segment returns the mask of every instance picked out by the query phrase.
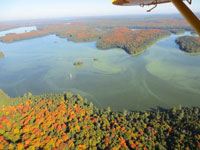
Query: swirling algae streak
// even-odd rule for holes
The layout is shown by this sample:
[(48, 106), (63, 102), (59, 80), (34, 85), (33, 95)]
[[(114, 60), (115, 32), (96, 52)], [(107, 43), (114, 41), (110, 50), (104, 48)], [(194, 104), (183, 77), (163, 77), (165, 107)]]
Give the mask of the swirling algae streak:
[[(143, 85), (144, 87), (148, 92), (148, 93), (154, 97), (159, 101), (161, 101), (161, 98), (154, 93), (148, 86), (145, 80), (142, 80)], [(163, 102), (163, 101), (162, 100), (162, 102)]]
[[(161, 79), (169, 82), (174, 86), (180, 89), (186, 90), (197, 94), (200, 94), (200, 89), (197, 89), (191, 86), (195, 85), (199, 85), (197, 80), (199, 80), (199, 76), (195, 76), (200, 72), (200, 70), (196, 70), (196, 69), (190, 66), (190, 68), (182, 68), (179, 66), (173, 66), (169, 64), (165, 64), (162, 62), (157, 60), (157, 61), (152, 62), (147, 65), (146, 66), (147, 71), (154, 76), (155, 76)], [(195, 75), (191, 74), (195, 72)], [(164, 68), (166, 69), (163, 69)]]

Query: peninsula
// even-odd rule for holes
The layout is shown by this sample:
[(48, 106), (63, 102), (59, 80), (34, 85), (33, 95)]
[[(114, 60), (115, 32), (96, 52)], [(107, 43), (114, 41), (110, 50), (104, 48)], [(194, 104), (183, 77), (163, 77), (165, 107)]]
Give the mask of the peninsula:
[(198, 53), (200, 53), (200, 37), (190, 36), (182, 36), (184, 37), (180, 37), (176, 39), (176, 42), (179, 46), (182, 51), (189, 53), (195, 53), (193, 54)]

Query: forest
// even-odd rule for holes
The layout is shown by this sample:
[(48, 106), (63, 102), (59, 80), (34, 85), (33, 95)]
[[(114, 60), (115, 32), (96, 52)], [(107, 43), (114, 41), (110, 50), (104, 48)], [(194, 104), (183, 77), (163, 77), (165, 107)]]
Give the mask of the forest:
[(0, 24), (0, 31), (6, 30), (19, 27), (32, 26), (36, 26), (38, 30), (34, 32), (25, 33), (19, 34), (7, 35), (0, 38), (0, 41), (8, 43), (37, 37), (44, 36), (50, 34), (55, 34), (60, 37), (66, 38), (69, 40), (76, 42), (81, 42), (96, 41), (115, 28), (124, 27), (131, 29), (162, 29), (167, 30), (171, 33), (176, 34), (183, 33), (186, 31), (193, 31), (189, 25), (184, 19), (179, 16), (157, 16), (147, 17), (143, 16), (143, 18), (136, 16), (120, 16), (118, 17), (110, 17), (84, 18), (73, 19), (65, 21), (61, 20), (52, 20), (34, 21), (34, 20), (29, 23), (25, 22), (19, 22), (7, 24)]
[[(132, 110), (114, 111), (109, 106), (107, 109), (99, 108), (93, 105), (92, 100), (88, 100), (80, 95), (67, 92), (60, 94), (31, 95), (32, 93), (25, 93), (23, 97), (10, 98), (4, 91), (0, 89), (0, 150), (25, 149), (47, 149), (58, 150), (73, 149), (82, 150), (86, 149), (97, 150), (101, 149), (110, 150), (121, 150), (125, 149), (142, 150), (149, 150), (153, 149), (160, 150), (180, 150), (200, 150), (200, 106), (187, 108), (179, 106), (171, 109), (162, 108), (136, 111)], [(0, 37), (0, 42), (8, 43), (40, 37), (54, 34), (59, 37), (74, 42), (84, 42), (97, 41), (96, 46), (100, 49), (121, 48), (131, 55), (136, 55), (140, 54), (157, 41), (171, 34), (180, 34), (189, 31), (193, 32), (190, 26), (181, 17), (162, 17), (162, 16), (147, 18), (139, 16), (135, 17), (126, 16), (117, 18), (102, 18), (74, 19), (67, 22), (61, 21), (55, 21), (8, 24), (0, 24), (0, 31), (27, 26), (36, 26), (38, 30), (29, 32), (17, 34), (8, 34), (4, 37)], [(181, 49), (190, 53), (198, 53), (200, 46), (200, 38), (196, 37), (187, 36), (176, 39)], [(78, 66), (84, 65), (83, 61), (77, 61), (72, 64)], [(93, 58), (94, 63), (100, 60), (97, 58)], [(0, 52), (0, 57), (5, 55)]]
[[(143, 52), (150, 46), (160, 39), (170, 35), (171, 34), (181, 34), (187, 31), (194, 32), (185, 20), (179, 16), (170, 16), (164, 17), (160, 16), (144, 17), (142, 20), (140, 17), (132, 16), (126, 16), (122, 17), (118, 17), (90, 18), (81, 18), (69, 20), (68, 19), (67, 23), (62, 20), (37, 22), (32, 21), (30, 24), (25, 23), (5, 24), (0, 25), (0, 30), (9, 29), (9, 28), (26, 26), (35, 25), (38, 30), (25, 33), (15, 34), (10, 34), (0, 37), (0, 41), (6, 43), (11, 43), (17, 41), (23, 40), (54, 34), (61, 38), (65, 38), (70, 41), (77, 42), (88, 42), (97, 41), (97, 47), (101, 49), (120, 48), (125, 50), (128, 54), (133, 55), (137, 55)], [(132, 31), (133, 28), (136, 31)]]
[(71, 149), (76, 149), (80, 150), (89, 149), (110, 149), (114, 150), (123, 149), (139, 149), (143, 150), (154, 149), (162, 150), (171, 149), (188, 149), (198, 150), (200, 147), (200, 107), (182, 108), (181, 106), (171, 109), (148, 111), (131, 111), (125, 110), (122, 112), (112, 111), (110, 107), (104, 110), (93, 106), (92, 102), (88, 103), (88, 100), (83, 98), (79, 94), (75, 95), (71, 93), (66, 92), (63, 94), (53, 94), (33, 96), (31, 93), (26, 94), (20, 98), (12, 98), (7, 105), (0, 108), (0, 149), (50, 149), (54, 150)]
[(181, 16), (177, 15), (171, 16), (173, 15), (164, 15), (152, 16), (139, 15), (135, 16), (127, 16), (105, 17), (91, 18), (75, 19), (70, 21), (73, 22), (77, 22), (84, 23), (89, 26), (92, 27), (103, 29), (107, 29), (119, 27), (123, 26), (128, 28), (139, 29), (164, 29), (169, 30), (173, 29), (188, 30), (192, 31), (192, 29), (190, 26)]
[(20, 25), (14, 24), (0, 24), (0, 31), (6, 30), (14, 28), (20, 27)]
[(33, 31), (29, 32), (17, 34), (13, 33), (14, 34), (8, 34), (1, 38), (0, 39), (1, 42), (7, 43), (11, 43), (17, 41), (23, 40), (30, 39), (42, 36), (48, 35), (48, 32), (44, 31)]
[(176, 42), (179, 46), (182, 51), (189, 53), (200, 53), (200, 37), (190, 36), (182, 36), (184, 37), (180, 37), (176, 39)]
[(70, 24), (63, 24), (40, 26), (37, 31), (33, 31), (25, 33), (15, 34), (8, 34), (5, 36), (0, 38), (0, 42), (11, 43), (17, 41), (34, 38), (36, 37), (45, 36), (51, 34), (55, 34), (61, 38), (67, 38), (67, 40), (75, 42), (84, 42), (97, 41), (97, 48), (103, 49), (120, 48), (125, 50), (128, 54), (133, 55), (137, 55), (145, 51), (148, 47), (149, 46), (153, 44), (160, 39), (164, 37), (169, 36), (172, 32), (172, 31), (176, 32), (180, 32), (180, 30), (176, 29), (172, 30), (154, 29), (149, 29), (132, 31), (132, 30), (126, 27), (118, 27), (111, 29), (101, 29), (89, 27), (89, 26), (83, 23), (74, 23)]
[(132, 31), (129, 29), (125, 27), (117, 27), (119, 28), (114, 28), (111, 32), (107, 33), (103, 38), (99, 39), (97, 43), (97, 47), (103, 49), (120, 48), (125, 50), (128, 54), (133, 55), (137, 55), (141, 53), (148, 48), (149, 45), (151, 45), (161, 38), (171, 35), (170, 34), (167, 30), (154, 29), (140, 30)]

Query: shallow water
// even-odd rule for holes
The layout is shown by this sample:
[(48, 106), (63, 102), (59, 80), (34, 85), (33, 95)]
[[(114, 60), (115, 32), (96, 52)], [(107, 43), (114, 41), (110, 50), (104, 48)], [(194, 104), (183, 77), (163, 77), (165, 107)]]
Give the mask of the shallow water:
[[(0, 51), (4, 52), (6, 58), (0, 59), (0, 87), (10, 96), (21, 96), (26, 92), (30, 91), (34, 94), (53, 93), (61, 93), (64, 91), (71, 91), (75, 93), (79, 93), (83, 96), (91, 100), (99, 107), (105, 108), (109, 106), (114, 110), (124, 110), (122, 109), (135, 110), (148, 109), (160, 107), (168, 108), (179, 105), (186, 106), (195, 106), (200, 104), (199, 98), (200, 96), (200, 56), (193, 56), (187, 55), (179, 49), (175, 42), (175, 38), (181, 35), (173, 35), (158, 42), (152, 46), (139, 56), (130, 56), (122, 50), (118, 49), (106, 50), (100, 50), (96, 48), (96, 42), (82, 43), (74, 43), (60, 38), (53, 35), (8, 44), (0, 43)], [(83, 60), (84, 65), (79, 68), (73, 66), (74, 61)], [(94, 58), (99, 58), (98, 62), (93, 61)]]

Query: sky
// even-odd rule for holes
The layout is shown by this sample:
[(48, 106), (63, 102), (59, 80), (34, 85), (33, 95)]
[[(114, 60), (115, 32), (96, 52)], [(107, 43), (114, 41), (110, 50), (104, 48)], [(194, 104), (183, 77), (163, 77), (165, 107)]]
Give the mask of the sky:
[[(1, 21), (8, 20), (19, 20), (28, 19), (51, 18), (61, 17), (88, 16), (93, 16), (116, 15), (144, 14), (148, 15), (153, 14), (157, 14), (178, 13), (178, 12), (175, 7), (171, 4), (164, 4), (158, 5), (158, 7), (154, 9), (151, 13), (147, 13), (146, 10), (152, 7), (152, 6), (142, 8), (138, 6), (122, 6), (124, 7), (112, 5), (111, 0), (0, 0), (0, 19)], [(200, 12), (200, 0), (193, 0), (192, 6), (188, 6), (195, 12)]]

